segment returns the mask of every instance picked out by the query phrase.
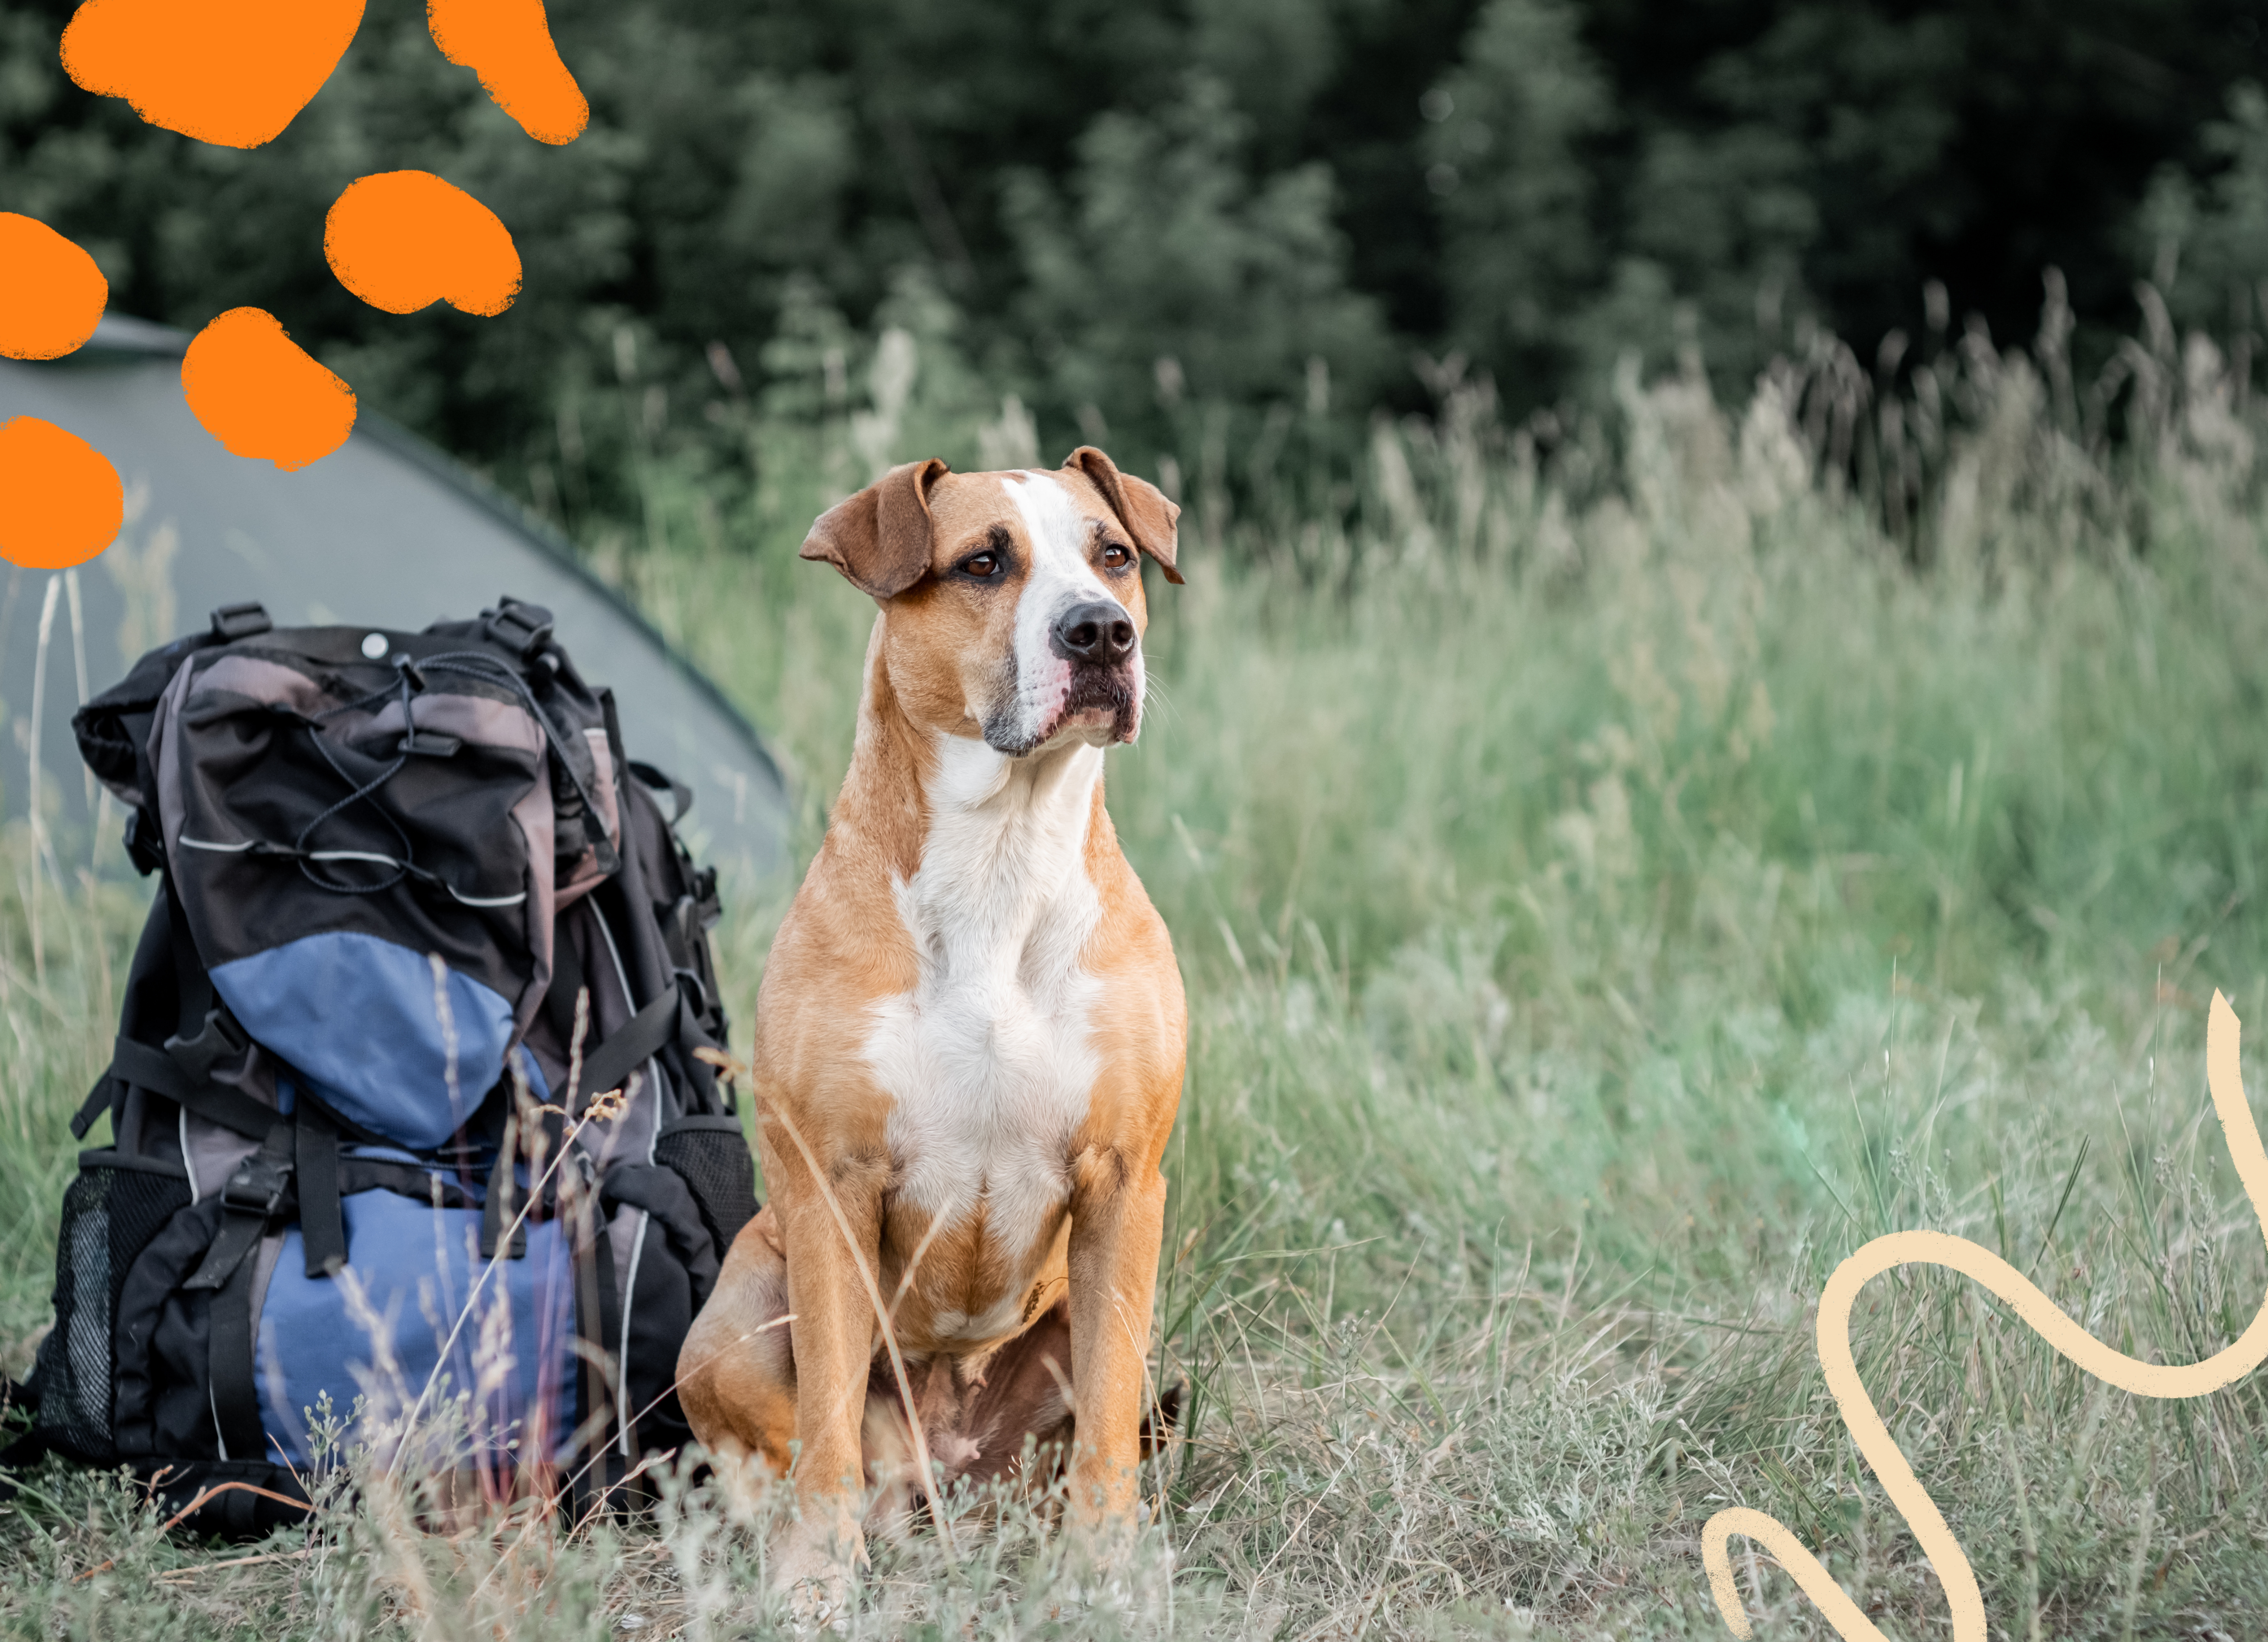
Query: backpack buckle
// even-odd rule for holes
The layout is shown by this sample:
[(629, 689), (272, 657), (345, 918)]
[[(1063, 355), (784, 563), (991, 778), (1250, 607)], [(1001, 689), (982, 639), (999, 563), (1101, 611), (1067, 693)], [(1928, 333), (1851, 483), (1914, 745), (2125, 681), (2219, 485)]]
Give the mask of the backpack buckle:
[(273, 1215), (280, 1206), (290, 1182), (290, 1169), (257, 1151), (244, 1159), (228, 1178), (222, 1193), (225, 1205), (231, 1210), (250, 1213), (264, 1218)]
[(210, 1078), (212, 1067), (219, 1060), (241, 1054), (249, 1045), (249, 1037), (224, 1005), (217, 1004), (207, 1015), (202, 1026), (195, 1038), (184, 1039), (177, 1034), (166, 1039), (163, 1047), (194, 1080), (202, 1083)]
[(274, 627), (272, 620), (261, 604), (255, 600), (221, 606), (210, 612), (211, 633), (217, 641), (226, 642), (269, 632)]
[(495, 609), (485, 613), (488, 636), (512, 649), (525, 662), (549, 642), (555, 624), (552, 613), (548, 608), (503, 596)]
[(144, 808), (137, 806), (129, 811), (125, 824), (124, 844), (130, 861), (140, 875), (145, 876), (164, 868), (166, 864), (162, 836)]

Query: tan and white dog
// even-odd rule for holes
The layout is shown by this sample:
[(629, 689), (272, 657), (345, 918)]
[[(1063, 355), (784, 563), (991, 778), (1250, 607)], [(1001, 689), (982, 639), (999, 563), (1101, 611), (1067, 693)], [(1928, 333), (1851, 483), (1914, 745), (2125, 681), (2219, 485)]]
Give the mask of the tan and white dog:
[(1186, 1043), (1185, 997), (1167, 932), (1119, 849), (1102, 796), (1105, 748), (1136, 738), (1144, 697), (1142, 553), (1175, 583), (1175, 505), (1090, 447), (1056, 471), (954, 474), (936, 459), (901, 466), (817, 519), (801, 555), (828, 561), (878, 602), (850, 766), (823, 842), (774, 942), (761, 991), (751, 1061), (767, 1206), (737, 1239), (681, 1356), (681, 1402), (697, 1439), (726, 1466), (792, 1474), (800, 1512), (773, 1564), (780, 1584), (832, 1604), (864, 1548), (858, 1495), (901, 1464), (912, 1437), (879, 1313), (887, 1312), (932, 1462), (944, 1477), (1007, 1477), (1023, 1463), (1027, 1437), (1069, 1443), (1071, 1521), (1093, 1528), (1132, 1514), (1166, 1184), (1159, 1167), (1180, 1103)]

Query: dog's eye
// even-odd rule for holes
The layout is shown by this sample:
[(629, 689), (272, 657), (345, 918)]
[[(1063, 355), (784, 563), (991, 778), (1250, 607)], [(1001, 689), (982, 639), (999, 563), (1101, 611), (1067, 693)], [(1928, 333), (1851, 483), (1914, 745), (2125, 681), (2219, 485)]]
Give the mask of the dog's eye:
[(959, 568), (965, 574), (979, 578), (990, 577), (998, 573), (1000, 561), (996, 554), (987, 552), (974, 555), (963, 561)]
[(1131, 555), (1125, 546), (1115, 543), (1106, 546), (1101, 556), (1101, 562), (1105, 567), (1114, 568), (1122, 568), (1130, 562)]

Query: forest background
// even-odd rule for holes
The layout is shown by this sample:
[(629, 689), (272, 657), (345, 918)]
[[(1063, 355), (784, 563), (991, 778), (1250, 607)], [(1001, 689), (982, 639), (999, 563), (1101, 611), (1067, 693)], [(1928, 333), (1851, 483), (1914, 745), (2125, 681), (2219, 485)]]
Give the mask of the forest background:
[[(1843, 375), (1893, 387), (1973, 326), (2004, 344), (2029, 339), (2050, 276), (2067, 290), (2075, 376), (2089, 381), (2136, 325), (2135, 280), (2149, 276), (2180, 324), (2207, 326), (2250, 360), (2268, 267), (2268, 122), (2260, 7), (2234, 0), (1864, 4), (1862, 0), (846, 0), (828, 5), (556, 0), (551, 26), (594, 109), (588, 131), (563, 150), (534, 145), (429, 44), (415, 0), (375, 0), (341, 69), (284, 138), (247, 153), (194, 143), (69, 84), (55, 54), (70, 0), (0, 3), (0, 166), (11, 202), (92, 249), (117, 310), (195, 329), (227, 307), (261, 304), (379, 409), (470, 460), (569, 531), (637, 510), (637, 458), (666, 446), (706, 458), (714, 482), (755, 481), (749, 417), (840, 410), (866, 367), (859, 340), (897, 326), (920, 345), (920, 400), (965, 444), (1011, 393), (1007, 446), (1108, 440), (1122, 460), (1174, 477), (1204, 465), (1236, 495), (1293, 484), (1311, 513), (1359, 450), (1368, 413), (1425, 411), (1462, 374), (1491, 381), (1505, 416), (1550, 449), (1580, 440), (1626, 350), (1652, 375), (1694, 344), (1721, 398), (1738, 402), (1770, 358), (1830, 353)], [(335, 284), (321, 256), (323, 213), (355, 176), (406, 165), (438, 171), (503, 216), (526, 261), (526, 290), (501, 319), (377, 313)], [(583, 402), (633, 378), (644, 391), (637, 417), (584, 417)]]

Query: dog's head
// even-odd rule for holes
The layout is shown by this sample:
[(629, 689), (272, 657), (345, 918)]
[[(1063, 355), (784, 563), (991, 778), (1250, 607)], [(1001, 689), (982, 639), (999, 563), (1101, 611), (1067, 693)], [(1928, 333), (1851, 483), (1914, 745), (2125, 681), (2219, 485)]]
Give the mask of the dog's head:
[(1014, 757), (1075, 740), (1094, 745), (1135, 739), (1145, 680), (1140, 641), (1147, 621), (1138, 556), (1146, 553), (1174, 583), (1177, 507), (1147, 481), (1123, 474), (1101, 451), (1082, 446), (1058, 470), (954, 474), (937, 458), (900, 466), (817, 519), (800, 553), (831, 563), (883, 607), (881, 642), (893, 690), (916, 722), (952, 735), (980, 735), (994, 749)]

